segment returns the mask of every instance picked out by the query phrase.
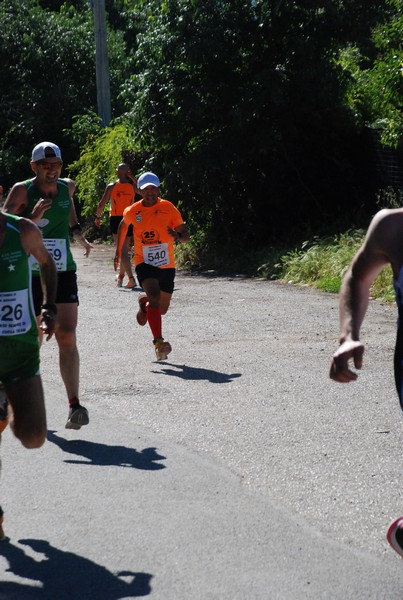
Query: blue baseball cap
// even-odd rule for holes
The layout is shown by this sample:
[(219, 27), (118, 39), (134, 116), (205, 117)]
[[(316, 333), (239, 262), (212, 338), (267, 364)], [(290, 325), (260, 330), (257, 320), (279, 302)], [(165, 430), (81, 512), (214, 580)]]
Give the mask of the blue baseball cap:
[(154, 173), (150, 172), (146, 172), (142, 174), (141, 174), (139, 178), (138, 177), (137, 187), (141, 190), (147, 187), (148, 186), (160, 187), (160, 181), (158, 177)]

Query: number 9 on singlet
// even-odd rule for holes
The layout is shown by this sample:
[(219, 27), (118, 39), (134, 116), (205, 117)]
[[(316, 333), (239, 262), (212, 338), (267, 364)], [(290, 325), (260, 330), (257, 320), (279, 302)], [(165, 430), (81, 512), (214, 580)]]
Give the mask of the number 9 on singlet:
[[(61, 272), (66, 271), (67, 265), (67, 259), (66, 240), (62, 239), (55, 239), (47, 238), (43, 240), (46, 247), (49, 252), (52, 256), (56, 264), (57, 271)], [(33, 256), (30, 256), (30, 262), (32, 270), (36, 272), (39, 271), (39, 264)]]

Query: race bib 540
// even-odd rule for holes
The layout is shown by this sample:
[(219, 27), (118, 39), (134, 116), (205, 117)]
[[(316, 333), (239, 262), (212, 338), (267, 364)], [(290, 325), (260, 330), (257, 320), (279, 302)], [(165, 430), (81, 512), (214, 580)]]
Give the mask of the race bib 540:
[(144, 263), (157, 267), (165, 266), (169, 264), (169, 260), (168, 243), (161, 243), (163, 244), (144, 246), (143, 250)]

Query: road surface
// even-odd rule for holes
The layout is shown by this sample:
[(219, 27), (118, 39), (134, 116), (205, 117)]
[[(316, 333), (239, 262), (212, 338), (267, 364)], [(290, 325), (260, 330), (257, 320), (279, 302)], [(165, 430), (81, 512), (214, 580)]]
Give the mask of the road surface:
[(400, 599), (403, 594), (403, 562), (388, 546), (385, 535), (389, 522), (403, 512), (402, 483), (403, 421), (394, 388), (392, 362), (396, 315), (394, 306), (371, 302), (363, 330), (366, 349), (363, 369), (357, 382), (345, 386), (328, 380), (329, 359), (337, 344), (338, 324), (337, 296), (301, 287), (251, 279), (178, 274), (170, 311), (164, 319), (164, 334), (174, 349), (166, 362), (155, 362), (149, 327), (140, 328), (135, 319), (139, 290), (116, 289), (112, 264), (113, 247), (98, 244), (86, 260), (78, 247), (73, 250), (78, 263), (80, 301), (78, 339), (81, 361), (81, 400), (90, 412), (90, 424), (79, 431), (66, 430), (67, 404), (58, 368), (57, 346), (53, 339), (42, 347), (42, 372), (47, 404), (49, 436), (41, 450), (25, 451), (8, 429), (3, 434), (1, 453), (3, 462), (0, 501), (5, 511), (5, 529), (9, 540), (0, 544), (0, 600), (112, 600), (144, 597), (154, 600), (203, 600)]

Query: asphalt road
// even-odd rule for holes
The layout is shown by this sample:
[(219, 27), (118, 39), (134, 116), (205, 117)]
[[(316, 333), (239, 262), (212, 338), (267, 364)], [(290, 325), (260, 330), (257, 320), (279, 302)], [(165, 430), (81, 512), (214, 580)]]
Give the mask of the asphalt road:
[(10, 540), (0, 543), (0, 600), (112, 600), (145, 597), (155, 600), (203, 600), (400, 599), (403, 594), (403, 562), (386, 544), (386, 526), (402, 513), (402, 417), (394, 389), (392, 363), (396, 315), (395, 307), (371, 301), (362, 336), (367, 345), (364, 367), (357, 382), (345, 386), (328, 380), (329, 359), (336, 346), (338, 331), (337, 296), (267, 281), (178, 274), (170, 312), (164, 319), (164, 334), (174, 348), (167, 362), (155, 362), (149, 327), (140, 328), (135, 321), (138, 292), (115, 288), (111, 247), (97, 245), (88, 260), (81, 257), (81, 249), (73, 250), (78, 262), (80, 297), (78, 340), (81, 358), (81, 399), (90, 411), (90, 424), (78, 432), (64, 429), (68, 408), (58, 369), (57, 345), (53, 339), (42, 347), (42, 371), (47, 403), (49, 435), (47, 443), (39, 450), (25, 451), (8, 429), (3, 434), (0, 502), (5, 511), (5, 531)]

